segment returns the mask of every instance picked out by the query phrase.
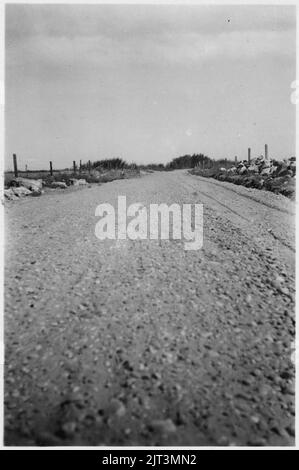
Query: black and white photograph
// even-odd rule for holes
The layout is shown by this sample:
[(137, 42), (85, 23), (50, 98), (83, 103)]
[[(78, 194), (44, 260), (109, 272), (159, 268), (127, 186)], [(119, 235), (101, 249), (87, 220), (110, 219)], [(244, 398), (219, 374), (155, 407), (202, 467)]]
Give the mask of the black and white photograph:
[[(295, 449), (295, 318), (296, 106), (299, 101), (299, 83), (296, 79), (296, 5), (279, 4), (147, 3), (7, 3), (3, 5), (4, 148), (2, 165), (3, 261), (3, 447), (28, 449), (83, 448), (186, 448), (179, 457), (169, 456), (161, 463), (155, 455), (149, 465), (193, 463), (186, 449)], [(123, 462), (111, 454), (104, 463), (134, 465), (134, 461)]]

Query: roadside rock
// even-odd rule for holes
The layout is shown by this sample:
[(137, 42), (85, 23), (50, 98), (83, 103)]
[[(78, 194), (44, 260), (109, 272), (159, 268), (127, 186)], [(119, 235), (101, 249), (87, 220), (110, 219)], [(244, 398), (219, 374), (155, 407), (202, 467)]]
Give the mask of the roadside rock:
[(88, 182), (84, 179), (80, 179), (72, 178), (70, 180), (70, 184), (74, 186), (86, 185), (87, 183)]
[(32, 191), (40, 191), (42, 188), (42, 179), (32, 180), (34, 179), (29, 179), (21, 177), (19, 177), (12, 180), (11, 185), (11, 186), (24, 187)]
[(66, 183), (64, 182), (54, 181), (51, 183), (51, 187), (53, 188), (57, 188), (66, 189), (67, 187)]
[(5, 189), (4, 191), (4, 195), (5, 199), (10, 200), (14, 200), (18, 199), (18, 197), (14, 192), (12, 189), (13, 188), (8, 188), (10, 189)]

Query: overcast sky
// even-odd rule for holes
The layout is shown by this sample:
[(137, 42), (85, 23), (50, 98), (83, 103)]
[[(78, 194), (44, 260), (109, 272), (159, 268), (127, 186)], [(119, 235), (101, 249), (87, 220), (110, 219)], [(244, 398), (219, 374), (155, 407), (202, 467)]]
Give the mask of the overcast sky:
[(166, 162), (179, 155), (202, 152), (212, 157), (246, 158), (249, 145), (254, 156), (263, 153), (264, 144), (268, 142), (270, 157), (283, 158), (295, 154), (295, 106), (290, 103), (291, 83), (295, 78), (295, 7), (245, 6), (109, 5), (7, 5), (6, 11), (6, 167), (11, 167), (12, 153), (17, 153), (21, 168), (27, 163), (29, 168), (47, 168), (50, 159), (56, 167), (70, 167), (74, 159), (85, 161), (119, 156), (129, 161), (142, 162)]

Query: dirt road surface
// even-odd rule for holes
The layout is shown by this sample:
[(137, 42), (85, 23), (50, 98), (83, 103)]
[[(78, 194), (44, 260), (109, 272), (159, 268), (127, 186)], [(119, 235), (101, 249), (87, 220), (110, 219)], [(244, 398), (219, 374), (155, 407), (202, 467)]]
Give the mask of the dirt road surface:
[[(196, 445), (200, 446), (247, 445), (292, 445), (294, 441), (294, 366), (292, 361), (294, 333), (294, 203), (281, 196), (193, 176), (184, 171), (150, 174), (134, 180), (123, 180), (75, 191), (56, 191), (39, 198), (30, 198), (6, 204), (5, 343), (5, 439), (7, 445)], [(118, 240), (99, 241), (95, 236), (95, 207), (104, 201), (116, 205), (117, 195), (127, 195), (127, 203), (200, 203), (204, 203), (204, 244), (200, 251), (185, 251), (181, 240), (144, 241)]]

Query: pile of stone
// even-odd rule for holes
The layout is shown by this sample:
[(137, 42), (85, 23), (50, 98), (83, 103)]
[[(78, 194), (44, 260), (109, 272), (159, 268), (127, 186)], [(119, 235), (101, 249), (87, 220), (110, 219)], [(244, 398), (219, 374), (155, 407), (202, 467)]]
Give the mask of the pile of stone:
[(9, 182), (9, 188), (4, 190), (4, 195), (5, 199), (10, 200), (16, 200), (22, 197), (29, 196), (37, 196), (41, 195), (44, 191), (42, 189), (43, 186), (47, 186), (54, 189), (66, 189), (69, 184), (76, 186), (82, 186), (87, 184), (86, 180), (82, 178), (81, 179), (71, 178), (68, 180), (68, 184), (64, 181), (49, 181), (40, 179), (36, 180), (25, 178), (19, 177), (15, 178)]
[(4, 190), (4, 197), (9, 200), (15, 200), (27, 196), (39, 196), (43, 193), (42, 188), (42, 179), (34, 180), (20, 177), (13, 179), (10, 183), (10, 188)]
[(32, 194), (32, 192), (28, 189), (24, 187), (12, 187), (8, 189), (5, 189), (4, 192), (4, 197), (9, 200), (16, 200), (20, 198), (21, 197), (27, 196)]
[(54, 181), (52, 182), (51, 182), (50, 186), (51, 188), (55, 188), (66, 189), (67, 188), (67, 184), (65, 182), (61, 181)]
[(282, 194), (288, 197), (293, 198), (295, 194), (296, 156), (282, 161), (278, 161), (270, 159), (266, 159), (263, 155), (249, 162), (245, 160), (228, 169), (222, 168), (213, 176), (222, 181), (227, 181), (248, 187), (260, 189), (265, 189), (273, 192)]
[(296, 157), (292, 157), (288, 159), (282, 161), (278, 161), (270, 159), (267, 159), (262, 155), (252, 160), (250, 163), (245, 160), (232, 167), (227, 170), (221, 167), (221, 171), (224, 171), (228, 173), (235, 174), (243, 175), (248, 174), (258, 174), (262, 176), (280, 177), (285, 176), (294, 177), (296, 173)]
[(78, 179), (72, 178), (69, 180), (71, 185), (77, 186), (86, 185), (87, 183), (88, 182), (84, 179)]
[(225, 181), (244, 186), (248, 188), (263, 189), (294, 199), (296, 186), (296, 156), (280, 161), (266, 158), (262, 155), (248, 162), (247, 160), (242, 161), (228, 169), (223, 167), (219, 168), (212, 168), (204, 170), (199, 168), (194, 168), (189, 173), (210, 178), (214, 178), (220, 181)]

